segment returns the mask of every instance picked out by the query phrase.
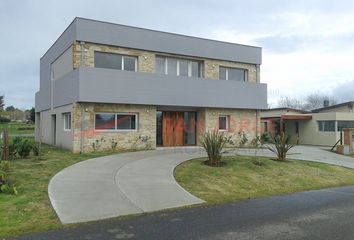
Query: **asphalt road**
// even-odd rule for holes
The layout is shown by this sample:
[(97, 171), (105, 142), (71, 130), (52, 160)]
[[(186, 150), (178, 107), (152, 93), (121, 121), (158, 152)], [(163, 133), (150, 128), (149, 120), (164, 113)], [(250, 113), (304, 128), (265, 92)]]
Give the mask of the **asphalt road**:
[(169, 239), (203, 239), (207, 240), (232, 239), (248, 240), (259, 239), (285, 240), (289, 239), (336, 240), (354, 239), (354, 187), (340, 188), (306, 192), (283, 196), (245, 201), (237, 203), (215, 206), (203, 206), (180, 210), (155, 213), (141, 216), (126, 220), (110, 220), (81, 225), (77, 227), (29, 236), (25, 236), (19, 239), (78, 240), (142, 239), (150, 240)]

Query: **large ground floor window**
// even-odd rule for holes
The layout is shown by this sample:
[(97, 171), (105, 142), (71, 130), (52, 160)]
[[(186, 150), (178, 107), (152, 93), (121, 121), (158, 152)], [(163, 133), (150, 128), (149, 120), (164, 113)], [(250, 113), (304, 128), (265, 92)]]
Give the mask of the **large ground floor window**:
[(135, 131), (137, 130), (138, 122), (138, 115), (134, 113), (95, 113), (95, 130), (108, 131)]

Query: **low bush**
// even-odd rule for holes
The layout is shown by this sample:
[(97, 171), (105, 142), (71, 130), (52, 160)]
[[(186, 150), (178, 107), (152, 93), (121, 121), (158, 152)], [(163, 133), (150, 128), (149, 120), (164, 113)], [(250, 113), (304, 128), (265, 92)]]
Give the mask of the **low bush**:
[(291, 144), (290, 143), (290, 136), (283, 132), (279, 135), (271, 137), (274, 144), (275, 145), (268, 145), (267, 147), (270, 151), (274, 152), (277, 156), (277, 160), (280, 161), (285, 161), (286, 159), (287, 152), (292, 148), (295, 146)]
[(5, 117), (1, 116), (0, 117), (0, 123), (7, 123), (11, 121), (11, 120)]
[(208, 161), (207, 164), (211, 166), (220, 166), (222, 154), (222, 151), (225, 145), (230, 141), (230, 137), (228, 137), (222, 132), (216, 130), (212, 132), (208, 132), (203, 135), (202, 141), (201, 143), (203, 147), (207, 153), (208, 157)]
[(10, 157), (11, 159), (15, 159), (18, 156), (22, 157), (20, 158), (25, 158), (29, 156), (34, 147), (33, 141), (32, 141), (28, 139), (19, 137), (15, 137), (11, 142), (9, 146)]
[(29, 127), (18, 127), (17, 130), (21, 131), (30, 130), (34, 130), (35, 128), (31, 126)]
[(10, 194), (14, 194), (17, 195), (17, 191), (15, 187), (11, 182), (8, 175), (10, 171), (10, 165), (9, 161), (0, 161), (0, 193)]

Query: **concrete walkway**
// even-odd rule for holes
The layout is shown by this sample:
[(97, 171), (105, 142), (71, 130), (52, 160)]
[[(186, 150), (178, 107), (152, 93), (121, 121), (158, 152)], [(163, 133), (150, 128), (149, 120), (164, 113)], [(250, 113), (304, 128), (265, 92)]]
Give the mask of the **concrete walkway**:
[[(49, 184), (48, 190), (51, 203), (62, 223), (76, 223), (97, 220), (131, 214), (135, 214), (202, 203), (204, 201), (192, 195), (182, 188), (174, 179), (173, 172), (175, 167), (186, 160), (206, 156), (202, 148), (175, 148), (119, 154), (92, 159), (75, 164), (63, 170), (54, 176)], [(289, 158), (327, 163), (347, 167), (354, 169), (354, 158), (338, 155), (318, 147), (297, 146), (290, 151)], [(274, 156), (269, 150), (263, 149), (258, 150), (250, 149), (228, 150), (227, 155)]]
[(204, 156), (204, 152), (197, 148), (183, 148), (181, 149), (168, 149), (119, 154), (92, 159), (75, 164), (63, 170), (54, 176), (50, 182), (48, 187), (49, 197), (53, 207), (62, 223), (76, 223), (97, 220), (131, 214), (135, 214), (190, 205), (203, 203), (204, 201), (192, 195), (182, 188), (175, 180), (173, 175), (173, 171), (176, 166), (186, 160)]

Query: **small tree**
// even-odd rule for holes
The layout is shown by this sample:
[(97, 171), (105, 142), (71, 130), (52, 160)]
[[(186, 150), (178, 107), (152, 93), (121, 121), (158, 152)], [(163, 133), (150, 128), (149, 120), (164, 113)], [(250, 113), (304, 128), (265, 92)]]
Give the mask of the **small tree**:
[(272, 136), (272, 138), (274, 145), (268, 145), (267, 147), (270, 151), (274, 152), (277, 156), (277, 160), (280, 161), (285, 161), (286, 159), (287, 152), (292, 148), (295, 146), (291, 144), (290, 143), (290, 136), (285, 134), (283, 131), (281, 134), (276, 136)]
[(225, 132), (220, 132), (216, 130), (210, 132), (209, 131), (203, 135), (202, 141), (201, 143), (203, 147), (207, 153), (208, 157), (208, 165), (213, 166), (219, 166), (220, 164), (221, 159), (222, 155), (222, 151), (225, 145), (230, 142), (230, 137), (228, 137), (223, 133)]

